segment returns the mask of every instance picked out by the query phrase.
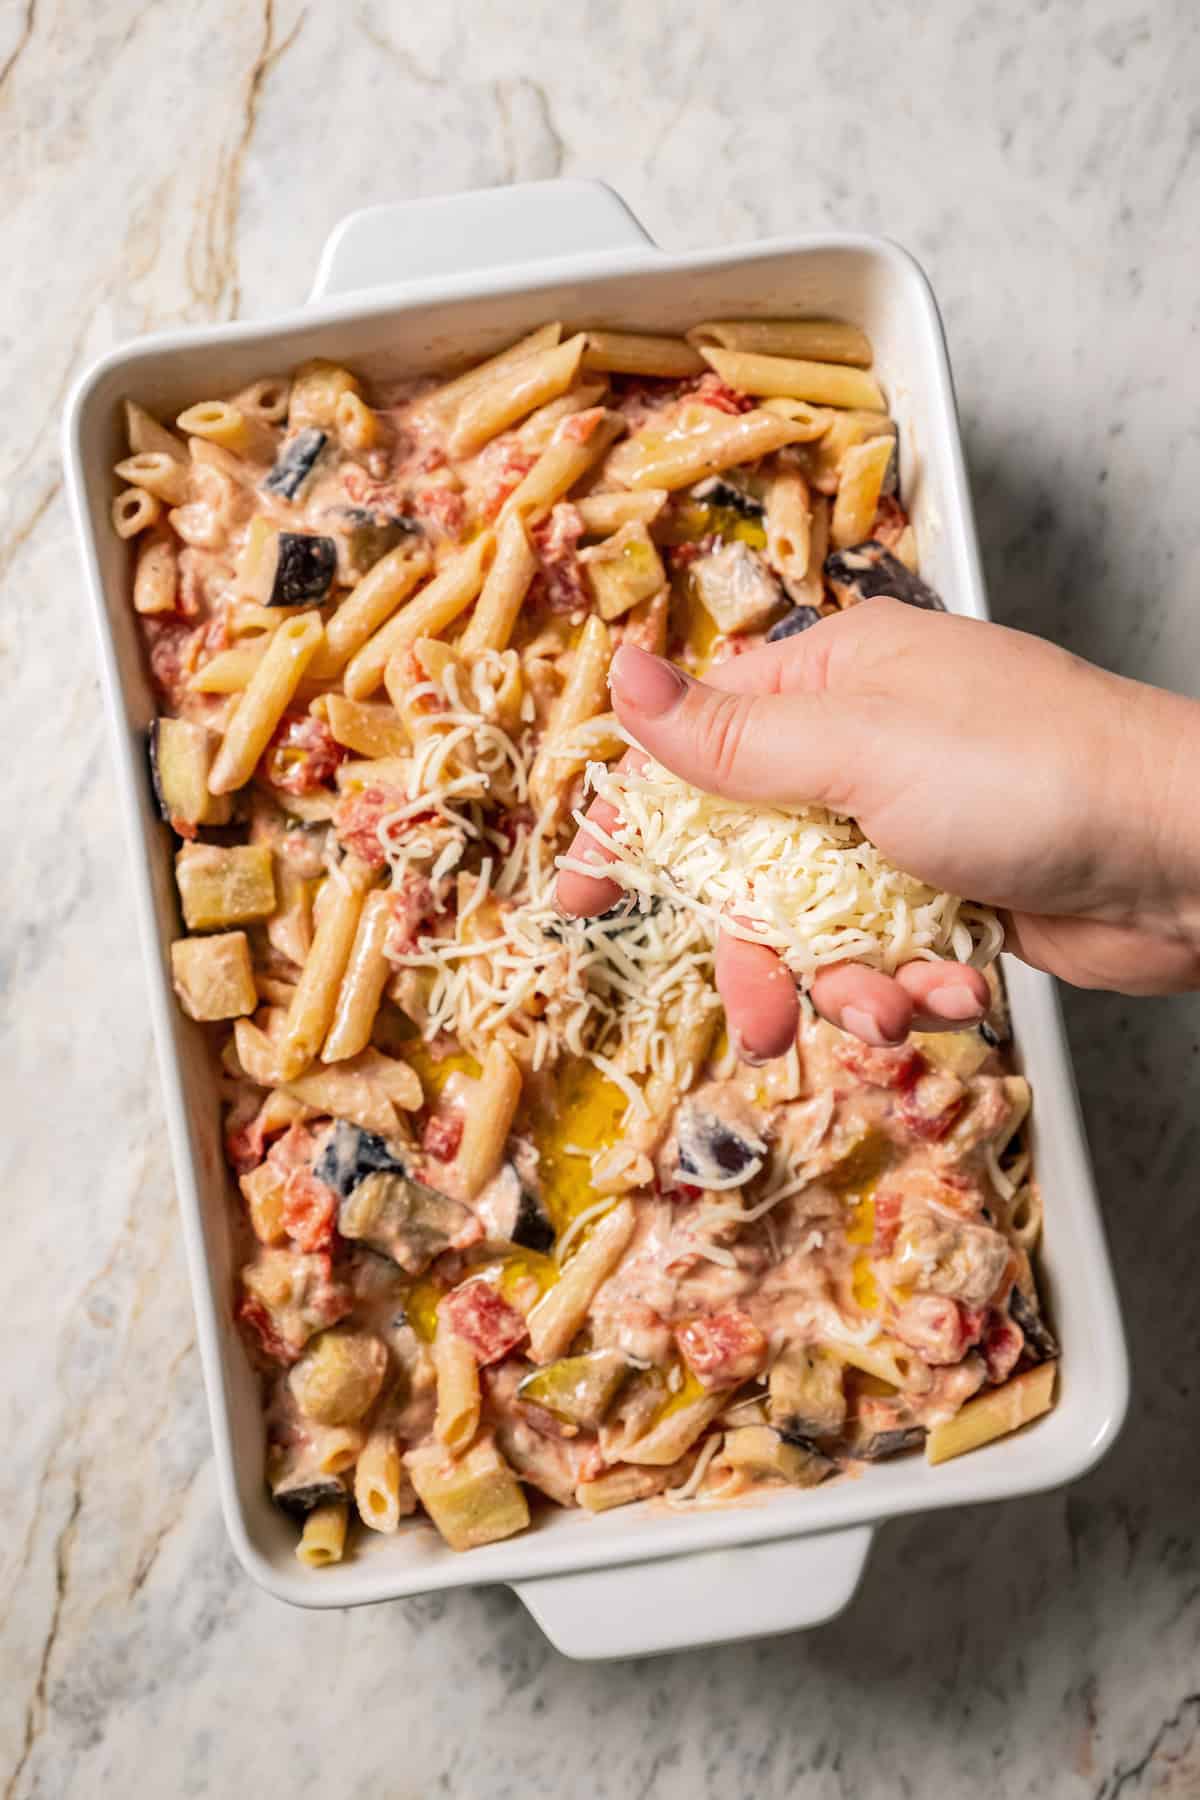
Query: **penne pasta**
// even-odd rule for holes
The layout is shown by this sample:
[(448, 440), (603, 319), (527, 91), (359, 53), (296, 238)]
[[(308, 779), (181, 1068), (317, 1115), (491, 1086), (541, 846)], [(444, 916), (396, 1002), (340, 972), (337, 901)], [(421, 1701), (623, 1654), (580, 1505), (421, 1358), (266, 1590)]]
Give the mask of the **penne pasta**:
[(186, 468), (188, 457), (186, 445), (140, 405), (126, 399), (124, 409), (127, 443), (131, 454), (138, 455), (143, 453), (164, 454)]
[(114, 471), (118, 477), (170, 506), (181, 505), (187, 496), (188, 482), (185, 465), (172, 454), (162, 450), (138, 452), (118, 463)]
[(648, 526), (658, 517), (669, 497), (666, 489), (647, 489), (637, 492), (600, 493), (584, 496), (575, 503), (586, 534), (606, 537), (628, 523), (638, 523)]
[(321, 707), (331, 733), (338, 743), (372, 761), (405, 757), (409, 748), (409, 734), (392, 705), (355, 701), (336, 693), (330, 693), (312, 705)]
[(839, 364), (739, 351), (704, 348), (701, 354), (727, 385), (740, 392), (763, 397), (781, 396), (823, 406), (861, 408), (886, 412), (886, 403), (876, 379), (868, 372)]
[(636, 1214), (631, 1200), (619, 1200), (594, 1227), (590, 1236), (566, 1263), (558, 1280), (539, 1300), (528, 1316), (531, 1360), (542, 1364), (564, 1354), (584, 1319), (599, 1288), (616, 1267), (629, 1244), (636, 1226)]
[(625, 420), (620, 414), (597, 408), (591, 413), (574, 414), (570, 435), (561, 427), (550, 445), (504, 503), (499, 516), (501, 526), (511, 514), (518, 513), (530, 524), (539, 519), (601, 460), (625, 427)]
[(414, 409), (420, 415), (445, 415), (455, 410), (470, 396), (516, 365), (559, 343), (562, 333), (562, 324), (554, 322), (539, 327), (505, 350), (472, 367), (419, 398)]
[(860, 329), (842, 321), (825, 319), (710, 321), (693, 328), (686, 334), (688, 343), (703, 348), (717, 347), (732, 351), (868, 367), (873, 359), (870, 341)]
[(151, 493), (135, 486), (127, 489), (113, 501), (111, 512), (113, 526), (118, 538), (129, 539), (157, 525), (162, 520), (162, 503)]
[(474, 1088), (464, 1117), (462, 1138), (457, 1160), (465, 1194), (472, 1200), (498, 1170), (521, 1093), (521, 1076), (519, 1067), (501, 1043), (493, 1042), (488, 1048), (480, 1077)]
[(441, 568), (433, 579), (372, 635), (348, 662), (343, 683), (346, 695), (351, 699), (364, 700), (379, 687), (390, 660), (422, 637), (438, 635), (460, 615), (478, 595), (495, 550), (495, 535), (487, 530)]
[(178, 586), (178, 564), (175, 546), (168, 534), (155, 532), (138, 546), (133, 585), (133, 605), (138, 614), (148, 616), (174, 611)]
[(775, 476), (768, 487), (764, 511), (767, 559), (781, 578), (790, 596), (812, 591), (804, 585), (809, 571), (813, 520), (811, 496), (807, 481), (796, 471), (787, 470)]
[(845, 549), (869, 539), (885, 475), (894, 452), (893, 441), (888, 437), (878, 437), (848, 450), (843, 460), (841, 477), (831, 516), (830, 541), (834, 549)]
[(228, 402), (201, 402), (189, 408), (176, 419), (177, 426), (189, 436), (209, 442), (240, 457), (255, 461), (270, 462), (274, 458), (276, 443), (273, 432), (260, 420), (248, 416)]
[(246, 785), (323, 637), (319, 614), (310, 611), (279, 626), (252, 675), (223, 738), (209, 777), (209, 790), (214, 794), (227, 793)]
[(610, 454), (605, 465), (605, 475), (631, 489), (662, 488), (670, 491), (693, 484), (741, 463), (756, 460), (805, 437), (806, 427), (773, 413), (758, 409), (736, 416), (714, 413), (711, 420), (666, 432), (646, 430), (635, 435)]
[(537, 568), (537, 559), (529, 542), (521, 514), (512, 512), (505, 520), (499, 532), (496, 555), (458, 646), (460, 653), (467, 658), (486, 650), (503, 650), (508, 644), (522, 604)]
[(344, 667), (394, 613), (432, 569), (432, 557), (424, 540), (402, 543), (377, 561), (326, 622), (324, 646), (312, 669), (315, 676), (326, 679), (339, 675)]
[(558, 764), (558, 749), (576, 728), (602, 710), (606, 703), (608, 669), (611, 658), (611, 636), (603, 621), (593, 613), (586, 621), (575, 649), (571, 671), (554, 712), (544, 741), (533, 763), (529, 780), (530, 799), (540, 815), (553, 808), (565, 808), (566, 795)]
[(348, 1507), (340, 1502), (317, 1507), (308, 1514), (295, 1554), (299, 1561), (309, 1567), (317, 1568), (342, 1561), (347, 1531)]
[(542, 351), (500, 371), (485, 385), (468, 395), (460, 404), (450, 436), (450, 450), (456, 457), (472, 454), (505, 429), (569, 388), (578, 374), (584, 343), (584, 334), (578, 334), (563, 344)]
[(348, 962), (340, 986), (332, 1022), (321, 1053), (324, 1063), (344, 1061), (367, 1048), (391, 968), (385, 954), (385, 945), (392, 920), (386, 892), (372, 892), (364, 900)]
[(614, 331), (588, 331), (581, 363), (586, 370), (620, 373), (646, 377), (685, 378), (704, 373), (706, 365), (698, 350), (684, 339)]
[(362, 1523), (373, 1530), (388, 1534), (396, 1532), (401, 1517), (412, 1513), (416, 1507), (416, 1495), (402, 1462), (398, 1438), (394, 1431), (377, 1429), (371, 1432), (355, 1466), (354, 1481), (355, 1506)]
[(325, 884), (317, 910), (313, 944), (299, 979), (280, 1047), (279, 1066), (283, 1082), (293, 1083), (315, 1058), (333, 1020), (340, 988), (355, 940), (366, 891), (376, 875), (369, 865), (349, 856)]
[(481, 1406), (481, 1398), (477, 1364), (474, 1351), (466, 1339), (455, 1333), (444, 1315), (439, 1315), (433, 1350), (434, 1367), (436, 1374), (436, 1408), (434, 1431), (437, 1438), (451, 1453), (460, 1453), (468, 1448), (478, 1429)]
[(1023, 1374), (1012, 1377), (1002, 1386), (983, 1393), (966, 1403), (954, 1417), (931, 1427), (926, 1437), (926, 1459), (931, 1464), (938, 1464), (1013, 1432), (1048, 1411), (1052, 1403), (1058, 1363), (1048, 1362)]

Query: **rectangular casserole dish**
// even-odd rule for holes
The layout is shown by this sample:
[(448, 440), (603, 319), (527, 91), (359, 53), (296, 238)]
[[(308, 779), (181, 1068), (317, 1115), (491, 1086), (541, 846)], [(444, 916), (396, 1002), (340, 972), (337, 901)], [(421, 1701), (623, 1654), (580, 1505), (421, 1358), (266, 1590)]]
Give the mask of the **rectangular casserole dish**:
[(121, 455), (120, 400), (128, 393), (162, 416), (317, 355), (348, 362), (370, 378), (432, 371), (489, 354), (547, 318), (636, 330), (678, 330), (703, 318), (813, 314), (841, 316), (868, 331), (900, 431), (903, 491), (916, 528), (923, 572), (956, 611), (987, 615), (942, 326), (925, 275), (903, 250), (883, 239), (831, 234), (679, 256), (658, 252), (615, 193), (597, 182), (559, 181), (366, 210), (345, 220), (327, 244), (309, 306), (270, 322), (201, 328), (148, 338), (108, 354), (79, 381), (66, 414), (64, 459), (93, 611), (124, 811), (225, 1519), (243, 1568), (278, 1599), (312, 1607), (344, 1607), (462, 1585), (509, 1582), (559, 1649), (586, 1657), (640, 1654), (809, 1626), (834, 1615), (854, 1594), (876, 1525), (897, 1515), (1036, 1492), (1081, 1476), (1113, 1442), (1127, 1408), (1128, 1374), (1123, 1334), (1053, 983), (1018, 963), (1006, 967), (1019, 1060), (1034, 1087), (1034, 1152), (1046, 1209), (1042, 1262), (1047, 1300), (1064, 1352), (1055, 1410), (1022, 1432), (937, 1469), (909, 1457), (821, 1487), (724, 1509), (672, 1512), (658, 1501), (596, 1517), (563, 1511), (521, 1537), (457, 1556), (426, 1527), (361, 1542), (351, 1560), (316, 1574), (295, 1562), (293, 1529), (271, 1504), (263, 1480), (263, 1444), (256, 1382), (233, 1323), (227, 1184), (214, 1079), (203, 1034), (174, 1006), (167, 947), (178, 931), (169, 834), (156, 815), (145, 766), (144, 731), (154, 709), (128, 593), (127, 549), (110, 530), (111, 464)]

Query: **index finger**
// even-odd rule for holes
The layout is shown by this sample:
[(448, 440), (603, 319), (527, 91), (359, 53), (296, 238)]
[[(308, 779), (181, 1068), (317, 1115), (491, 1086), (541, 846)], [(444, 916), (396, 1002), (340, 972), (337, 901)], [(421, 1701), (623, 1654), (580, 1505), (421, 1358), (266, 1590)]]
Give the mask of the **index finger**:
[[(624, 889), (609, 877), (585, 875), (575, 870), (560, 870), (555, 887), (557, 904), (563, 913), (571, 917), (593, 916), (608, 911), (622, 896)], [(603, 867), (614, 860), (612, 854), (600, 840), (581, 828), (574, 837), (566, 853), (571, 859)], [(596, 798), (587, 809), (585, 818), (591, 820), (604, 832), (610, 834), (619, 822), (619, 814), (613, 803)], [(630, 748), (622, 758), (619, 767), (641, 769), (647, 760), (644, 753)]]

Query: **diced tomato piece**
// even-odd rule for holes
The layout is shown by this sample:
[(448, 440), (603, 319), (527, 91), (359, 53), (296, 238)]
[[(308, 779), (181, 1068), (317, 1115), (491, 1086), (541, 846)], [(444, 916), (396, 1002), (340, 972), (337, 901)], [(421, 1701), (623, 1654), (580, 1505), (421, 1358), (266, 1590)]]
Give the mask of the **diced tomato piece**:
[(452, 1330), (470, 1343), (480, 1367), (498, 1362), (527, 1337), (526, 1321), (522, 1315), (505, 1301), (491, 1284), (481, 1279), (474, 1279), (453, 1290), (439, 1304), (439, 1314), (445, 1317)]
[(894, 1335), (919, 1352), (923, 1360), (932, 1365), (951, 1364), (960, 1361), (968, 1348), (980, 1339), (986, 1314), (985, 1309), (968, 1309), (949, 1297), (919, 1293), (898, 1309), (893, 1327)]
[(733, 1309), (726, 1312), (699, 1318), (676, 1330), (675, 1337), (681, 1353), (691, 1371), (704, 1386), (714, 1388), (733, 1386), (760, 1372), (766, 1363), (768, 1348), (767, 1338), (744, 1312)]
[(449, 459), (445, 449), (435, 445), (426, 450), (416, 464), (418, 471), (424, 473), (432, 473), (447, 466)]
[(466, 504), (462, 493), (446, 485), (436, 484), (414, 491), (411, 502), (413, 510), (422, 518), (428, 520), (447, 536), (457, 536), (461, 531), (465, 520)]
[(343, 794), (334, 808), (333, 823), (335, 833), (343, 847), (373, 867), (380, 868), (387, 864), (387, 856), (379, 837), (379, 826), (386, 816), (404, 805), (406, 796), (396, 790), (372, 785)]
[(711, 371), (696, 378), (691, 388), (695, 398), (703, 404), (727, 414), (740, 414), (754, 409), (755, 400), (729, 387), (715, 372)]
[(605, 413), (603, 407), (595, 407), (569, 415), (560, 424), (556, 435), (559, 442), (586, 443), (591, 438)]
[(409, 871), (390, 892), (388, 904), (394, 923), (388, 935), (386, 950), (389, 955), (408, 954), (414, 949), (422, 926), (431, 920), (437, 910), (436, 897), (431, 883), (424, 877)]
[(288, 1345), (278, 1333), (271, 1315), (265, 1306), (257, 1298), (247, 1295), (242, 1297), (236, 1309), (236, 1319), (252, 1334), (258, 1348), (263, 1356), (271, 1360), (289, 1364), (295, 1362), (301, 1354), (301, 1350)]
[(552, 613), (571, 612), (590, 605), (590, 598), (577, 557), (577, 546), (583, 534), (583, 522), (577, 508), (569, 502), (558, 502), (545, 519), (532, 527), (530, 534), (540, 565), (537, 579), (538, 595)]
[(284, 1191), (282, 1213), (284, 1228), (295, 1243), (306, 1252), (325, 1251), (331, 1248), (334, 1240), (338, 1198), (336, 1192), (306, 1168), (293, 1170), (287, 1179)]
[(909, 525), (908, 515), (894, 496), (888, 495), (880, 499), (869, 536), (889, 550), (894, 548)]
[(307, 715), (286, 712), (277, 726), (258, 766), (258, 773), (274, 787), (293, 795), (304, 795), (330, 785), (338, 767), (348, 753), (335, 739), (324, 721)]
[(877, 1257), (887, 1257), (892, 1253), (900, 1226), (904, 1195), (900, 1185), (883, 1182), (877, 1187), (874, 1198), (874, 1222), (872, 1246), (872, 1254)]
[(896, 1047), (873, 1047), (847, 1035), (834, 1051), (838, 1061), (867, 1085), (891, 1089), (903, 1089), (911, 1087), (927, 1066), (922, 1053), (914, 1046), (903, 1044)]
[(899, 1101), (899, 1115), (914, 1136), (929, 1141), (935, 1141), (945, 1136), (961, 1113), (967, 1099), (967, 1091), (962, 1081), (950, 1071), (933, 1070), (920, 1075)]
[(181, 706), (186, 693), (186, 684), (196, 665), (197, 641), (203, 634), (183, 620), (173, 617), (149, 617), (142, 620), (153, 682), (175, 709)]
[(286, 1179), (294, 1171), (310, 1167), (314, 1159), (316, 1139), (312, 1131), (303, 1123), (295, 1122), (287, 1130), (272, 1146), (267, 1157), (273, 1167)]
[(486, 518), (494, 519), (510, 494), (514, 492), (536, 461), (534, 456), (521, 450), (513, 442), (506, 445), (497, 445), (497, 453), (493, 459), (494, 467), (490, 469), (485, 483), (481, 510)]
[(227, 1133), (225, 1141), (227, 1157), (238, 1175), (251, 1171), (263, 1161), (266, 1153), (265, 1134), (261, 1111), (245, 1124), (233, 1131)]
[(993, 1312), (983, 1342), (989, 1380), (995, 1384), (1006, 1380), (1020, 1358), (1024, 1347), (1024, 1336), (1019, 1327), (1005, 1314)]
[(464, 1122), (461, 1114), (447, 1111), (432, 1114), (425, 1124), (421, 1141), (422, 1151), (438, 1162), (448, 1162), (456, 1155), (463, 1135)]

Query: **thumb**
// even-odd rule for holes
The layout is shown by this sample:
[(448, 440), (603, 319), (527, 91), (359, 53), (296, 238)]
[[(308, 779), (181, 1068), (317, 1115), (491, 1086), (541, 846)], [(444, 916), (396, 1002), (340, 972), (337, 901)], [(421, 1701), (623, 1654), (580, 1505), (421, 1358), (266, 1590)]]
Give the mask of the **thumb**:
[(845, 706), (826, 692), (759, 693), (723, 691), (690, 677), (669, 662), (626, 643), (617, 650), (610, 670), (610, 686), (620, 722), (648, 753), (694, 786), (731, 799), (779, 804), (808, 802), (846, 811), (850, 797), (850, 767), (859, 732), (854, 730)]

